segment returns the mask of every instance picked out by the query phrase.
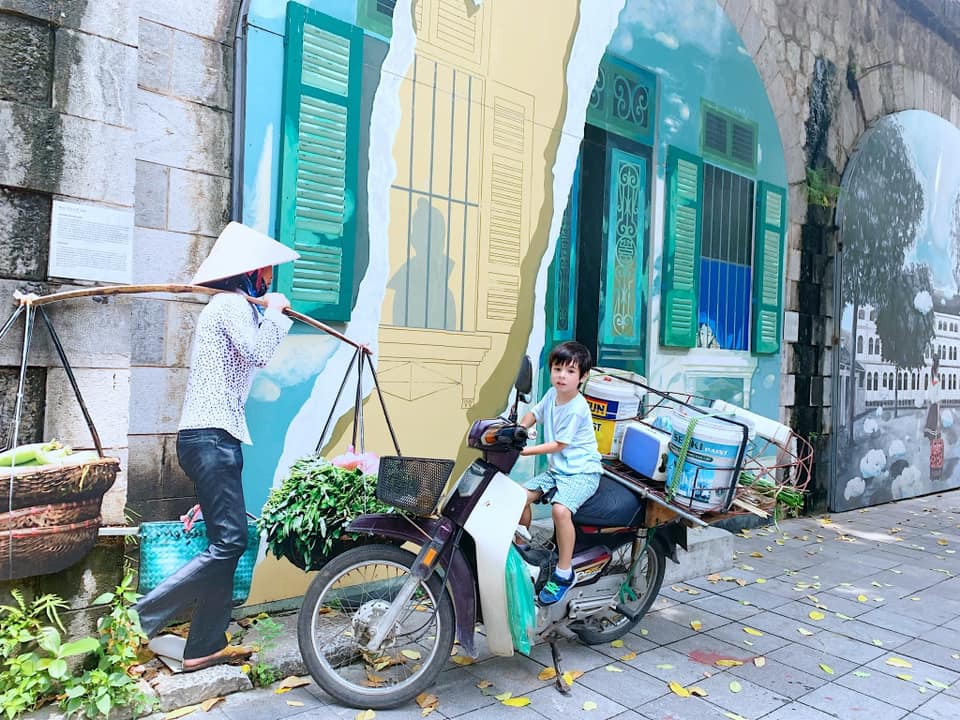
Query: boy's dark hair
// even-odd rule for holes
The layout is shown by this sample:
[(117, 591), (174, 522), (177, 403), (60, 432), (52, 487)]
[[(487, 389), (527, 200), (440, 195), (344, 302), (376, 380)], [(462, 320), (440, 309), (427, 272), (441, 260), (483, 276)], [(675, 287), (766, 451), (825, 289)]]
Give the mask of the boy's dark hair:
[(573, 364), (577, 366), (581, 379), (593, 366), (593, 362), (591, 354), (588, 348), (579, 342), (573, 341), (568, 341), (559, 344), (552, 349), (548, 357), (548, 367), (552, 368), (555, 364), (564, 365)]

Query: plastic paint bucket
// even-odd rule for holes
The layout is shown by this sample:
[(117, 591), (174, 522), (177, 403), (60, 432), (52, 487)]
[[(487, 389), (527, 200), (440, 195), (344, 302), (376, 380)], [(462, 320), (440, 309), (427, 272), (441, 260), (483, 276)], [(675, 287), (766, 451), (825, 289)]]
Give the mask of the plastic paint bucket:
[(693, 510), (702, 512), (726, 509), (727, 500), (733, 498), (729, 488), (737, 482), (734, 473), (745, 437), (742, 426), (700, 414), (681, 406), (671, 414), (672, 429), (666, 473), (667, 484), (672, 480), (680, 452), (691, 421), (698, 418), (692, 433), (686, 456), (675, 491), (675, 496), (680, 504)]
[(603, 456), (618, 456), (622, 438), (628, 423), (637, 417), (640, 407), (639, 388), (632, 384), (607, 375), (591, 378), (587, 383), (583, 394), (590, 408), (599, 451)]

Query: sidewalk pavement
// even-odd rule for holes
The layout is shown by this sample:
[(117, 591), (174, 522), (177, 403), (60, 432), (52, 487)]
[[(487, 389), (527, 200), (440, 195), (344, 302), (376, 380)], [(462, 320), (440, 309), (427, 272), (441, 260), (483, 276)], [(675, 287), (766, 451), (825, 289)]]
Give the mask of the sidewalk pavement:
[[(431, 691), (440, 701), (431, 719), (485, 720), (581, 717), (590, 720), (825, 720), (829, 718), (879, 720), (955, 720), (960, 714), (960, 490), (837, 515), (794, 520), (737, 535), (727, 571), (665, 585), (652, 610), (618, 647), (561, 642), (564, 670), (582, 671), (567, 698), (536, 676), (550, 663), (549, 646), (537, 646), (528, 657), (498, 658), (483, 651), (475, 663), (462, 667), (450, 662)], [(357, 717), (360, 710), (338, 706), (313, 683), (278, 695), (277, 686), (229, 695), (205, 714), (200, 708), (191, 716), (208, 720), (321, 720)], [(215, 668), (190, 675), (165, 678), (158, 690), (167, 710), (209, 697), (213, 675), (239, 672), (236, 668)], [(277, 665), (285, 675), (304, 673), (296, 647), (295, 614), (280, 618), (289, 629), (264, 661)], [(476, 686), (485, 679), (499, 691), (530, 699), (527, 707), (508, 707)], [(422, 717), (421, 709), (413, 703), (398, 709), (375, 712), (377, 720), (414, 720)], [(669, 683), (702, 688), (704, 696), (681, 697), (670, 690)]]

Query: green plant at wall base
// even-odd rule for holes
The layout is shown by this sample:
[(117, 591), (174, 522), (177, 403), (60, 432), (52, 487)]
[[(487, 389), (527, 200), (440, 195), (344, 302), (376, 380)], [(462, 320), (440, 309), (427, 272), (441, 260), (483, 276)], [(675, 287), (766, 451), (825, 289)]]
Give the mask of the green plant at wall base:
[(60, 699), (60, 706), (70, 717), (82, 715), (91, 718), (108, 715), (113, 708), (131, 706), (138, 712), (150, 708), (153, 702), (138, 686), (137, 679), (129, 674), (130, 668), (136, 664), (138, 648), (146, 638), (142, 631), (137, 613), (133, 606), (139, 596), (134, 589), (134, 573), (129, 570), (113, 592), (104, 593), (94, 601), (94, 605), (107, 606), (109, 611), (99, 619), (97, 624), (98, 638), (94, 640), (98, 657), (96, 666), (70, 678), (64, 685), (64, 692)]
[[(259, 641), (257, 645), (257, 651), (258, 657), (276, 647), (278, 639), (282, 634), (284, 629), (282, 625), (265, 613), (261, 613), (254, 619), (253, 624), (259, 636)], [(252, 665), (248, 673), (251, 681), (255, 686), (267, 686), (280, 679), (280, 671), (271, 665), (258, 659), (256, 663)]]
[(20, 591), (14, 588), (11, 593), (16, 604), (0, 606), (0, 705), (6, 718), (13, 718), (23, 712), (35, 709), (47, 701), (58, 680), (66, 675), (66, 659), (76, 654), (90, 651), (89, 645), (60, 644), (60, 631), (64, 630), (57, 611), (69, 607), (60, 597), (48, 594), (42, 595), (28, 603)]
[(376, 476), (365, 474), (359, 470), (347, 470), (333, 465), (319, 454), (300, 459), (291, 466), (289, 473), (280, 486), (271, 491), (258, 522), (258, 529), (266, 535), (268, 549), (277, 557), (285, 557), (301, 568), (309, 569), (332, 551), (335, 542), (341, 538), (347, 524), (360, 514), (371, 512), (388, 512), (391, 508), (375, 499)]
[(826, 181), (826, 170), (815, 170), (808, 167), (806, 170), (807, 200), (809, 204), (830, 208), (836, 207), (841, 188)]

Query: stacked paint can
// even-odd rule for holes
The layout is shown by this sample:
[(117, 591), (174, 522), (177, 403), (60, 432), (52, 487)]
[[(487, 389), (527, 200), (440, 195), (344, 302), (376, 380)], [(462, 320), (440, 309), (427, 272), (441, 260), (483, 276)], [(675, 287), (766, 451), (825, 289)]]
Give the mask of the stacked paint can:
[(583, 393), (591, 410), (598, 447), (600, 454), (607, 457), (615, 457), (619, 455), (622, 438), (628, 424), (639, 415), (641, 404), (640, 387), (610, 375), (601, 375), (589, 379)]
[[(698, 512), (725, 511), (733, 497), (732, 487), (738, 483), (734, 473), (748, 436), (745, 425), (724, 420), (682, 405), (671, 414), (672, 435), (670, 440), (666, 474), (668, 489), (680, 504)], [(678, 463), (681, 467), (677, 473)]]

